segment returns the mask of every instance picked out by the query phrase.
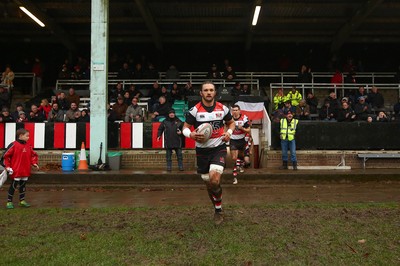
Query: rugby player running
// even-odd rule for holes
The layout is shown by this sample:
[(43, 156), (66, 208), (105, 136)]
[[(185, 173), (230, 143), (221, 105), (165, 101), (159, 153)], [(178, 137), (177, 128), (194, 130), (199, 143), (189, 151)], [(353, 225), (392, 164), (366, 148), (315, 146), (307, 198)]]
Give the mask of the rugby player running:
[[(226, 143), (229, 141), (235, 127), (235, 123), (230, 112), (228, 107), (215, 100), (216, 94), (216, 90), (214, 84), (210, 81), (205, 81), (202, 85), (200, 95), (202, 98), (200, 102), (190, 109), (186, 116), (186, 120), (182, 131), (185, 136), (196, 141), (197, 171), (205, 182), (208, 194), (214, 206), (214, 221), (216, 225), (221, 224), (223, 220), (222, 209), (222, 197), (221, 176), (224, 170), (227, 152)], [(213, 129), (211, 137), (206, 141), (203, 134), (190, 130), (191, 126), (197, 127), (204, 123), (210, 123)], [(225, 133), (225, 124), (228, 129)]]

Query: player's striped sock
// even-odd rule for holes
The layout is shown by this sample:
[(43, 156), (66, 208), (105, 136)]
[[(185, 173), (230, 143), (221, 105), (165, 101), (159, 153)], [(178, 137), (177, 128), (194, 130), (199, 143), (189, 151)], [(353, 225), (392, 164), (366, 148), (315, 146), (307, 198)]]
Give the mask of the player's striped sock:
[(220, 185), (217, 189), (213, 189), (212, 193), (213, 201), (215, 209), (215, 212), (221, 212), (222, 210), (222, 189)]

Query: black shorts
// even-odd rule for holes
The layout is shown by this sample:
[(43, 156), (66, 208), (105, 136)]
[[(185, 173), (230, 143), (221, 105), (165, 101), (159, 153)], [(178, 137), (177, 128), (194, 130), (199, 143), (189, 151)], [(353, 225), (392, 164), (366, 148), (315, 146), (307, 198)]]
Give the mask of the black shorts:
[(235, 150), (244, 151), (246, 147), (246, 142), (244, 138), (236, 140), (231, 139), (230, 142), (230, 148), (231, 150)]
[(197, 173), (200, 174), (205, 174), (209, 173), (209, 169), (211, 164), (219, 165), (225, 167), (226, 156), (227, 154), (226, 145), (224, 144), (214, 148), (196, 148), (197, 164)]

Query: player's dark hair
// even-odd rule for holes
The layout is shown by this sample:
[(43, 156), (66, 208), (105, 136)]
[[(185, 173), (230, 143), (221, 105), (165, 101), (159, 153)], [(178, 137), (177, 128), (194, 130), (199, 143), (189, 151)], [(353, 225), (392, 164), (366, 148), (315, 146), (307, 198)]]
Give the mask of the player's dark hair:
[(27, 133), (28, 132), (30, 132), (24, 128), (21, 128), (17, 130), (16, 133), (16, 138), (18, 139), (20, 135), (23, 135)]
[(237, 109), (241, 110), (239, 105), (235, 104), (231, 106), (232, 110), (234, 108), (239, 108)]

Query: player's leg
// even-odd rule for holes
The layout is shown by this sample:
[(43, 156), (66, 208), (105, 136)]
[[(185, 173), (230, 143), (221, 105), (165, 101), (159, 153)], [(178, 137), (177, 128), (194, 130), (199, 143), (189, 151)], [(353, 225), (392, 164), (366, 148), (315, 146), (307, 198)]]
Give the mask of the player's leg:
[(25, 199), (26, 188), (27, 178), (22, 178), (19, 182), (19, 197), (20, 203), (19, 205), (23, 207), (30, 207), (30, 204), (27, 203)]
[(168, 148), (166, 150), (166, 157), (167, 167), (167, 171), (171, 171), (172, 169), (172, 149)]
[(8, 192), (7, 205), (5, 206), (9, 209), (13, 209), (14, 207), (12, 200), (13, 202), (13, 196), (18, 185), (19, 181), (20, 180), (17, 180), (13, 179), (10, 185)]

